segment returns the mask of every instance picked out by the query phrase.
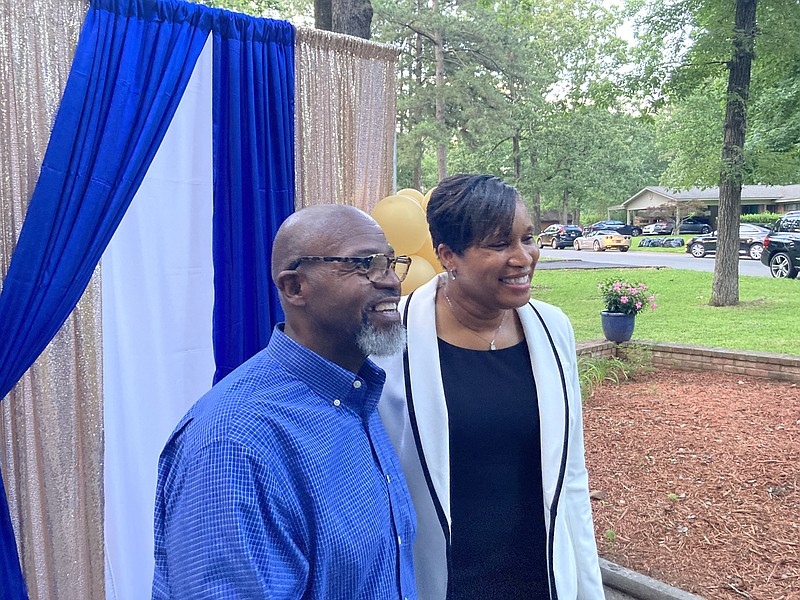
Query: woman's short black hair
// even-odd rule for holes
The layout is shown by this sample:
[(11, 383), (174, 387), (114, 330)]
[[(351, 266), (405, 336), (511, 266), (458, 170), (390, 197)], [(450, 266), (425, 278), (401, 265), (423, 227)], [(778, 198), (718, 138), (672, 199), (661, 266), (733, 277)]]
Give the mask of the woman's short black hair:
[(461, 254), (468, 248), (495, 236), (508, 236), (511, 231), (516, 209), (516, 204), (521, 198), (516, 188), (504, 182), (496, 176), (484, 174), (458, 174), (443, 179), (431, 194), (427, 208), (427, 219), (435, 249), (443, 242), (457, 254)]

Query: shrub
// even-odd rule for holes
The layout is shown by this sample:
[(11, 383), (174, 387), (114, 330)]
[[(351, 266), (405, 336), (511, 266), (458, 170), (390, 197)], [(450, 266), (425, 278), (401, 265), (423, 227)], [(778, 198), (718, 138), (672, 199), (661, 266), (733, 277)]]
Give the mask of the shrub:
[(780, 214), (770, 213), (762, 213), (758, 214), (746, 214), (740, 216), (740, 223), (765, 224), (770, 225), (776, 223), (774, 222), (782, 216)]

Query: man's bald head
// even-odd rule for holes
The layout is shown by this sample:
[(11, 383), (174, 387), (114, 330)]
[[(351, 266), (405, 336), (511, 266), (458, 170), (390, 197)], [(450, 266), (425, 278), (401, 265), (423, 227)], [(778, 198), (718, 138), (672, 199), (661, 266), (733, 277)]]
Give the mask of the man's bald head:
[[(347, 259), (365, 258), (378, 254), (394, 254), (379, 225), (367, 214), (351, 206), (337, 205), (320, 205), (300, 210), (289, 217), (280, 227), (275, 237), (272, 258), (272, 274), (286, 318), (284, 332), (292, 339), (322, 356), (354, 372), (358, 371), (367, 355), (393, 353), (404, 345), (405, 333), (397, 308), (401, 290), (399, 277), (389, 268), (382, 277), (369, 278), (367, 266)], [(303, 257), (326, 257), (336, 259), (332, 261), (305, 261), (290, 270), (290, 266)]]
[(376, 222), (368, 215), (355, 207), (344, 205), (316, 205), (304, 208), (292, 214), (283, 222), (275, 236), (273, 244), (271, 272), (273, 281), (277, 282), (277, 277), (280, 272), (287, 269), (290, 264), (301, 256), (333, 255), (342, 241), (348, 239), (348, 233), (357, 225), (369, 224), (380, 230)]

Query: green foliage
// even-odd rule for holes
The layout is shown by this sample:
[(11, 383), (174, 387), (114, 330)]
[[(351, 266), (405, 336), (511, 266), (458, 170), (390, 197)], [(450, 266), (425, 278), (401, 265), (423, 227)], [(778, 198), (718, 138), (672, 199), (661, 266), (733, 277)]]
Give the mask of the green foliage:
[(615, 543), (617, 537), (616, 532), (612, 529), (608, 529), (604, 532), (603, 536), (606, 543), (609, 547), (613, 547)]
[(213, 7), (247, 14), (258, 17), (264, 17), (278, 19), (291, 20), (297, 24), (300, 22), (313, 23), (313, 0), (188, 0)]
[(637, 319), (633, 339), (692, 344), (714, 347), (783, 353), (800, 355), (800, 337), (791, 325), (800, 311), (800, 281), (765, 277), (739, 276), (740, 303), (736, 306), (714, 307), (707, 305), (711, 291), (712, 273), (672, 269), (643, 269), (581, 270), (565, 269), (561, 270), (537, 270), (534, 275), (532, 296), (560, 307), (571, 320), (578, 341), (603, 339), (599, 311), (601, 299), (597, 284), (610, 275), (620, 277), (646, 280), (649, 286), (658, 290), (658, 311), (644, 319)]
[(664, 108), (655, 118), (658, 132), (656, 144), (662, 158), (668, 163), (660, 178), (660, 185), (676, 189), (686, 189), (694, 186), (709, 187), (718, 185), (721, 164), (722, 128), (724, 117), (724, 83), (721, 78), (710, 80), (708, 87), (691, 94), (679, 102)]
[(627, 369), (630, 376), (632, 377), (640, 374), (651, 373), (655, 371), (653, 364), (653, 354), (651, 349), (645, 346), (639, 345), (625, 345), (618, 347), (618, 352), (621, 352), (621, 358)]
[(639, 374), (653, 372), (654, 368), (652, 364), (652, 351), (646, 347), (625, 345), (621, 347), (623, 355), (610, 357), (596, 356), (589, 354), (579, 354), (578, 359), (578, 372), (582, 398), (585, 400), (593, 395), (601, 385), (608, 382), (615, 383), (632, 378)]
[(745, 223), (763, 224), (770, 225), (774, 224), (781, 216), (780, 214), (772, 213), (761, 213), (759, 214), (746, 214), (740, 216), (740, 222)]
[[(727, 67), (732, 58), (732, 46), (735, 2), (718, 0), (702, 2), (690, 0), (632, 0), (627, 3), (628, 13), (635, 21), (639, 39), (628, 84), (633, 93), (650, 100), (650, 109), (656, 113), (659, 130), (658, 146), (662, 156), (669, 164), (660, 181), (661, 185), (685, 188), (717, 185), (720, 177), (724, 118), (728, 72)], [(796, 0), (759, 0), (757, 14), (758, 25), (755, 43), (755, 59), (752, 65), (743, 171), (737, 173), (745, 184), (756, 183), (784, 184), (800, 182), (800, 46), (797, 42), (797, 32), (800, 28), (800, 13)]]
[(594, 395), (595, 391), (605, 382), (617, 383), (628, 378), (629, 370), (625, 362), (616, 357), (598, 357), (590, 355), (578, 355), (578, 371), (582, 397), (584, 400)]
[[(638, 117), (623, 94), (620, 73), (627, 58), (626, 44), (615, 35), (621, 16), (598, 0), (488, 2), (484, 0), (441, 2), (438, 15), (427, 4), (412, 0), (375, 0), (374, 39), (401, 47), (398, 102), (399, 126), (397, 141), (398, 186), (430, 188), (437, 180), (435, 153), (437, 143), (448, 145), (448, 172), (492, 172), (515, 184), (529, 202), (541, 197), (541, 207), (602, 214), (610, 203), (619, 203), (646, 185), (656, 183), (663, 167), (655, 151), (655, 127), (650, 117)], [(435, 83), (434, 31), (442, 31), (446, 83), (439, 89)], [(436, 122), (434, 104), (438, 93), (445, 105), (444, 126)]]
[(656, 307), (655, 297), (646, 283), (640, 282), (634, 283), (618, 278), (610, 278), (598, 284), (598, 286), (607, 312), (620, 313), (635, 316), (649, 306), (653, 311)]

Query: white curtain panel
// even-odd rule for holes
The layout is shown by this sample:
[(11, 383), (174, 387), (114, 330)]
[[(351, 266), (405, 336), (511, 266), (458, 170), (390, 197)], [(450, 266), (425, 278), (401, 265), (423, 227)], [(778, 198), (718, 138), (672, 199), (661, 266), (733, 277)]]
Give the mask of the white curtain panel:
[(141, 600), (150, 597), (153, 572), (153, 519), (158, 456), (172, 430), (190, 406), (211, 387), (214, 370), (212, 347), (213, 274), (212, 261), (212, 41), (210, 36), (173, 120), (137, 195), (102, 258), (103, 376), (104, 380), (106, 597), (115, 600)]

